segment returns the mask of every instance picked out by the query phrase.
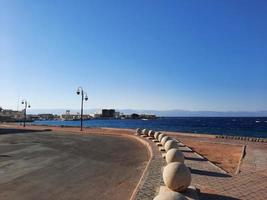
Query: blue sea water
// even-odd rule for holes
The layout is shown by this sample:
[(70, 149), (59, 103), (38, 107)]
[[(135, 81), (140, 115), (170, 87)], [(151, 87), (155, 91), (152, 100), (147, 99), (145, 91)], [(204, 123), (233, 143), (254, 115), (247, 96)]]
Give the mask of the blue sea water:
[[(206, 134), (227, 135), (231, 135), (257, 137), (267, 138), (267, 117), (206, 117), (166, 117), (153, 120), (109, 120), (111, 119), (103, 120), (99, 120), (97, 119), (84, 121), (84, 127), (101, 127), (124, 128), (146, 128), (155, 130), (160, 131), (172, 131), (193, 133)], [(39, 125), (68, 126), (79, 126), (81, 121), (35, 121), (33, 124)]]

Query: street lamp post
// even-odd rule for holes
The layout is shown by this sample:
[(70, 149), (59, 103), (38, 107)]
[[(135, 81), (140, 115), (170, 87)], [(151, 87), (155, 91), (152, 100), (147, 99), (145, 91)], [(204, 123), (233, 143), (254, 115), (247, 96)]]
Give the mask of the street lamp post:
[(27, 101), (26, 100), (22, 100), (22, 102), (21, 103), (25, 105), (24, 110), (24, 120), (23, 127), (25, 127), (26, 122), (27, 108), (30, 108), (31, 107)]
[(88, 99), (87, 93), (83, 91), (85, 90), (82, 89), (82, 87), (78, 87), (77, 92), (76, 91), (77, 95), (81, 95), (81, 108), (80, 123), (80, 131), (84, 130), (83, 129), (83, 104), (84, 100), (87, 101)]

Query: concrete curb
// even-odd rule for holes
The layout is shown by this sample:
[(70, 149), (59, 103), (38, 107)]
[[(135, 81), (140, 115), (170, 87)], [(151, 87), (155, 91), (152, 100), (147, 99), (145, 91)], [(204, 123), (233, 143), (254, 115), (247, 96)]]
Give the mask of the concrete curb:
[(149, 143), (145, 140), (144, 139), (137, 136), (134, 136), (134, 138), (140, 142), (146, 147), (150, 154), (150, 157), (145, 169), (144, 170), (142, 175), (138, 183), (131, 196), (130, 200), (135, 200), (136, 198), (137, 193), (141, 186), (142, 185), (143, 185), (145, 177), (147, 176), (149, 167), (151, 165), (151, 161), (154, 156), (153, 150), (152, 149)]
[(243, 145), (243, 147), (240, 158), (238, 164), (238, 166), (235, 173), (236, 174), (240, 173), (240, 169), (241, 165), (246, 153), (246, 145)]

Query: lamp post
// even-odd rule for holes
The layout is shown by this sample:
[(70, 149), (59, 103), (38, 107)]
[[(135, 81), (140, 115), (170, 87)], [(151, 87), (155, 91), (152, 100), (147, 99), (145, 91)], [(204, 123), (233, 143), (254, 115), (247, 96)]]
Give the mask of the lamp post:
[(88, 99), (87, 93), (85, 92), (84, 91), (82, 87), (78, 87), (77, 92), (76, 91), (77, 95), (81, 95), (81, 108), (80, 123), (80, 131), (84, 130), (83, 129), (83, 104), (84, 100), (87, 101)]
[(28, 104), (27, 100), (22, 100), (22, 102), (21, 103), (25, 105), (24, 110), (24, 120), (23, 127), (25, 127), (26, 121), (26, 117), (27, 113), (25, 112), (27, 112), (27, 108), (28, 108), (32, 107)]

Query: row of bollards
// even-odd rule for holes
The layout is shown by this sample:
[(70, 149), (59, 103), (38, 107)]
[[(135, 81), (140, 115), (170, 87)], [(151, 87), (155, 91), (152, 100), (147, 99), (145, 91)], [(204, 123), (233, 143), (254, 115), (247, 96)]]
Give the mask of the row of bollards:
[(187, 198), (179, 192), (183, 192), (190, 186), (191, 182), (191, 173), (188, 167), (184, 163), (184, 157), (183, 153), (179, 149), (179, 144), (180, 142), (160, 132), (156, 132), (152, 130), (137, 128), (135, 134), (144, 137), (149, 137), (149, 139), (153, 139), (154, 142), (157, 142), (158, 146), (162, 146), (161, 151), (166, 151), (165, 159), (167, 163), (163, 170), (163, 180), (165, 184), (169, 190), (156, 196), (153, 200), (186, 200)]

